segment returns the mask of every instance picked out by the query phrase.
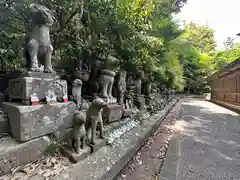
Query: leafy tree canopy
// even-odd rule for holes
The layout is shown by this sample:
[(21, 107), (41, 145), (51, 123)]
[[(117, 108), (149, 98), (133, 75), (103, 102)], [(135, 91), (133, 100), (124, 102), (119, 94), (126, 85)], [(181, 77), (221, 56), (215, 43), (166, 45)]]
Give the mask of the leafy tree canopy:
[[(178, 23), (172, 18), (172, 14), (180, 12), (181, 8), (186, 2), (186, 0), (80, 0), (38, 0), (37, 2), (50, 8), (53, 12), (55, 19), (55, 23), (51, 31), (52, 43), (54, 48), (53, 61), (55, 65), (63, 67), (66, 71), (70, 72), (74, 70), (74, 61), (80, 59), (92, 64), (102, 55), (112, 54), (120, 60), (120, 67), (126, 70), (134, 76), (143, 71), (146, 79), (153, 76), (156, 83), (170, 87), (180, 91), (184, 90), (195, 92), (201, 92), (206, 91), (207, 85), (207, 77), (216, 70), (220, 68), (222, 64), (230, 62), (240, 56), (239, 44), (234, 44), (230, 37), (226, 42), (227, 49), (219, 51), (216, 50), (216, 44), (214, 38), (214, 31), (210, 28), (206, 26), (199, 26), (193, 23), (185, 24), (182, 30)], [(0, 61), (10, 68), (19, 68), (24, 57), (22, 53), (27, 33), (31, 29), (28, 10), (29, 4), (37, 1), (29, 0), (0, 0), (0, 38), (1, 42), (0, 55)]]

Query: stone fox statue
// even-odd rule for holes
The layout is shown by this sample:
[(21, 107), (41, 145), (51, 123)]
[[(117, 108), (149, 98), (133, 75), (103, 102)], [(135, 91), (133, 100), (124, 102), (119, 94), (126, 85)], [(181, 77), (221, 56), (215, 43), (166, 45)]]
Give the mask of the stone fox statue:
[(103, 107), (106, 107), (107, 105), (107, 103), (101, 99), (95, 99), (92, 103), (87, 112), (86, 119), (86, 130), (88, 135), (90, 129), (91, 131), (91, 136), (90, 143), (94, 145), (95, 143), (96, 136), (96, 132), (97, 124), (100, 123), (100, 138), (104, 139), (103, 134), (103, 128), (102, 111)]
[(86, 118), (85, 113), (79, 111), (75, 111), (74, 115), (73, 116), (73, 125), (72, 136), (71, 140), (72, 146), (77, 154), (78, 153), (80, 152), (80, 149), (83, 149), (85, 145), (86, 137), (86, 133), (85, 126)]
[(50, 41), (50, 28), (53, 24), (53, 17), (51, 11), (47, 8), (43, 6), (38, 4), (32, 3), (29, 8), (30, 10), (32, 21), (32, 30), (28, 37), (28, 40), (25, 46), (25, 50), (24, 50), (26, 61), (26, 65), (29, 71), (40, 71), (39, 64), (42, 64), (44, 67), (44, 72), (48, 72), (49, 73), (53, 71), (52, 68), (51, 58), (52, 56), (53, 48)]
[(81, 99), (82, 85), (82, 81), (79, 79), (75, 79), (72, 84), (72, 93), (73, 97), (77, 104), (77, 108), (79, 109), (81, 105)]
[(118, 96), (117, 94), (118, 99), (118, 103), (121, 105), (125, 104), (124, 103), (124, 97), (126, 90), (126, 71), (120, 71), (119, 74), (119, 76), (117, 84), (117, 90), (118, 94), (117, 92)]

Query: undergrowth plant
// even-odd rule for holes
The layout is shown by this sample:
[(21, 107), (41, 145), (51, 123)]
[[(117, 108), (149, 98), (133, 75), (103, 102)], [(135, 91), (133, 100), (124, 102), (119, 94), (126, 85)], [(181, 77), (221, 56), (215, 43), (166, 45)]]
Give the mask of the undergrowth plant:
[(52, 136), (50, 138), (50, 143), (46, 149), (45, 150), (45, 154), (53, 156), (54, 155), (59, 154), (62, 146), (66, 144), (66, 143), (63, 139), (59, 139)]

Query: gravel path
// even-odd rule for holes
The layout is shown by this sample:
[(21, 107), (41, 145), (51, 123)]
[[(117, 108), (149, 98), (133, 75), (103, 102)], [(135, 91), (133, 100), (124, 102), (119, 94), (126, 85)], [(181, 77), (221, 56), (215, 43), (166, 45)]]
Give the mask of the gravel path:
[(115, 179), (116, 180), (155, 180), (156, 176), (159, 172), (165, 156), (166, 152), (171, 136), (176, 117), (179, 113), (178, 112), (180, 108), (181, 104), (181, 99), (168, 115), (153, 136), (149, 138), (147, 142), (139, 151), (136, 155), (130, 162)]
[(175, 128), (175, 136), (172, 138), (164, 164), (162, 168), (159, 180), (163, 179), (168, 180), (240, 180), (240, 118), (239, 114), (233, 112), (209, 102), (203, 100), (187, 99), (182, 104), (178, 120), (176, 121)]
[[(167, 116), (162, 125), (157, 131), (154, 136), (150, 138), (146, 144), (138, 153), (115, 180), (155, 180), (157, 173), (158, 180), (240, 180), (240, 115), (236, 113), (214, 104), (200, 99), (187, 98), (179, 102), (168, 116)], [(165, 152), (168, 147), (167, 153)]]

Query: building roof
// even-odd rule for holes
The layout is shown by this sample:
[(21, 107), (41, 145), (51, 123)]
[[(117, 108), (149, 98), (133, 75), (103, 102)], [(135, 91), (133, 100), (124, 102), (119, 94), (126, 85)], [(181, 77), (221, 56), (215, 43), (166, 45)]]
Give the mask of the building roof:
[(212, 81), (218, 78), (219, 77), (229, 73), (238, 69), (240, 69), (240, 58), (239, 58), (234, 61), (228, 64), (224, 67), (212, 75), (207, 79), (210, 81)]

